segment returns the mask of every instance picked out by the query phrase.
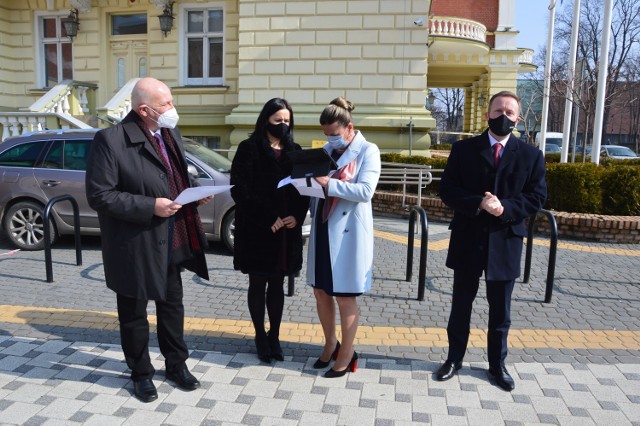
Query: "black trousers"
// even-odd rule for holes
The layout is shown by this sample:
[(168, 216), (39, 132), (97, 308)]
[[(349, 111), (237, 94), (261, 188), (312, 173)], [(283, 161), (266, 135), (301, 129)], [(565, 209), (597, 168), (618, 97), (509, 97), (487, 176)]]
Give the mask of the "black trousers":
[[(131, 298), (117, 294), (117, 301), (118, 315), (120, 326), (121, 343), (127, 364), (132, 371), (131, 376), (133, 381), (152, 378), (155, 372), (150, 359), (149, 350), (149, 323), (147, 317), (147, 310), (148, 300)], [(167, 370), (175, 369), (188, 359), (188, 351), (184, 338), (184, 319), (183, 292), (182, 283), (179, 268), (170, 264), (167, 279), (168, 290), (166, 301), (156, 301), (157, 329), (157, 336), (161, 352), (165, 359), (165, 365)]]
[[(470, 330), (470, 321), (473, 302), (478, 292), (480, 277), (475, 274), (455, 270), (454, 275), (451, 311), (447, 329), (449, 344), (448, 360), (455, 362), (462, 361), (466, 351)], [(511, 298), (514, 286), (516, 280), (498, 281), (486, 280), (486, 293), (489, 306), (489, 314), (487, 344), (487, 351), (490, 368), (495, 369), (503, 365), (508, 352), (507, 343), (508, 334), (511, 323), (510, 311), (511, 305)]]

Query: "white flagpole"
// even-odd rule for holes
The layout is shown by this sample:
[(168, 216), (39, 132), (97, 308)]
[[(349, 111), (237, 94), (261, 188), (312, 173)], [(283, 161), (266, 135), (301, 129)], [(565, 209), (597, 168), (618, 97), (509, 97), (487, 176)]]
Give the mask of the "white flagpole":
[(597, 86), (597, 94), (593, 140), (592, 149), (592, 163), (599, 164), (603, 124), (604, 109), (609, 59), (609, 49), (613, 7), (613, 0), (604, 0), (604, 17), (601, 43), (599, 68)]
[(567, 85), (567, 93), (565, 103), (565, 111), (563, 125), (563, 132), (561, 158), (561, 163), (566, 163), (568, 160), (569, 138), (571, 130), (571, 121), (573, 102), (573, 95), (575, 76), (575, 71), (577, 48), (579, 28), (581, 0), (574, 0), (574, 5), (570, 48), (568, 66), (566, 75)]
[(546, 137), (550, 90), (550, 84), (552, 60), (553, 41), (555, 14), (556, 0), (550, 0), (549, 11), (549, 20), (545, 67), (544, 74), (545, 72), (543, 95), (543, 100), (541, 124), (539, 143), (539, 147), (544, 156), (545, 153)]

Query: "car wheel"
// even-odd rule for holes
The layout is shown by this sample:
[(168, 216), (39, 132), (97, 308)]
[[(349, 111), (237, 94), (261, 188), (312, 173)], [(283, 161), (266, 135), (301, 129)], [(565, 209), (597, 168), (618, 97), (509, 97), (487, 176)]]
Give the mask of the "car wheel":
[[(17, 247), (23, 250), (42, 250), (44, 247), (44, 207), (38, 203), (29, 201), (22, 201), (11, 206), (7, 211), (4, 218), (4, 227), (11, 242)], [(53, 244), (56, 238), (57, 234), (54, 222), (50, 218), (50, 225), (51, 243)]]
[(227, 213), (223, 220), (222, 224), (221, 231), (222, 240), (227, 248), (232, 252), (234, 251), (234, 246), (235, 238), (234, 240), (235, 224), (235, 208)]

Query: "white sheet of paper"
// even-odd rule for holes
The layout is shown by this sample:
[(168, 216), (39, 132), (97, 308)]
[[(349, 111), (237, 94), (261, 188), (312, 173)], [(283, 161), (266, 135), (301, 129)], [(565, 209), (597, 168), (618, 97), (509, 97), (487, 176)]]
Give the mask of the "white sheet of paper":
[(202, 186), (190, 188), (185, 189), (174, 201), (179, 204), (183, 205), (195, 201), (230, 190), (233, 185), (225, 185), (221, 186)]
[(298, 191), (301, 195), (319, 198), (325, 198), (324, 191), (322, 187), (315, 179), (311, 178), (310, 180), (312, 186), (308, 188), (306, 178), (298, 178), (294, 179), (290, 176), (281, 180), (278, 184), (278, 188), (290, 184), (294, 185)]

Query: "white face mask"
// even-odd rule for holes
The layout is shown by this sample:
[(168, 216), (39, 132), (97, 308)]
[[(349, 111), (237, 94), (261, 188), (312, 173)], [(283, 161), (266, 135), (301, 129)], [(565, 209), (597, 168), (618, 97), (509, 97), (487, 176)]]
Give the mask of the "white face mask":
[(330, 147), (333, 149), (337, 150), (344, 149), (348, 146), (349, 142), (349, 141), (345, 140), (342, 135), (329, 135), (331, 136), (327, 136), (327, 141)]
[[(175, 108), (174, 107), (170, 109), (159, 115), (158, 120), (154, 120), (153, 118), (149, 117), (150, 118), (157, 123), (159, 127), (163, 127), (172, 129), (176, 127), (177, 123), (178, 123), (179, 117)], [(157, 114), (159, 114), (156, 111), (151, 108), (149, 108)]]

